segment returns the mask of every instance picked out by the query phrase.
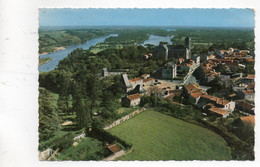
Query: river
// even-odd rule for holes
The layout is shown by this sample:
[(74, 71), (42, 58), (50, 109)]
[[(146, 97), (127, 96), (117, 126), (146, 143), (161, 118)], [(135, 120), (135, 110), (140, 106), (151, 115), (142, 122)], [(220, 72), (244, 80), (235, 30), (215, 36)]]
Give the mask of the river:
[[(49, 58), (53, 59), (48, 62), (39, 66), (39, 71), (42, 72), (47, 72), (55, 69), (60, 61), (66, 57), (67, 57), (69, 53), (78, 48), (88, 49), (92, 46), (94, 46), (99, 43), (102, 42), (106, 41), (104, 40), (112, 36), (117, 36), (117, 34), (110, 34), (110, 35), (102, 37), (92, 39), (83, 44), (81, 44), (69, 46), (66, 49), (57, 51), (49, 54), (39, 56), (41, 57), (39, 58)], [(141, 45), (149, 44), (158, 45), (161, 41), (166, 42), (167, 42), (170, 44), (172, 43), (170, 39), (174, 36), (169, 36), (167, 37), (155, 35), (150, 35), (148, 40), (144, 41)]]
[(112, 36), (117, 36), (117, 34), (110, 34), (110, 35), (102, 37), (96, 38), (90, 40), (85, 43), (81, 44), (68, 46), (66, 49), (61, 50), (48, 54), (39, 56), (41, 57), (39, 58), (49, 58), (53, 59), (48, 62), (39, 66), (39, 71), (42, 72), (47, 72), (55, 69), (60, 61), (66, 57), (67, 57), (69, 53), (70, 53), (74, 50), (78, 48), (88, 49), (92, 46), (94, 46), (98, 43), (106, 41), (104, 40)]
[(152, 44), (156, 46), (159, 45), (161, 41), (164, 42), (169, 42), (167, 43), (172, 44), (171, 39), (173, 36), (162, 36), (154, 35), (150, 35), (148, 40), (144, 41), (141, 45), (144, 46), (147, 44)]

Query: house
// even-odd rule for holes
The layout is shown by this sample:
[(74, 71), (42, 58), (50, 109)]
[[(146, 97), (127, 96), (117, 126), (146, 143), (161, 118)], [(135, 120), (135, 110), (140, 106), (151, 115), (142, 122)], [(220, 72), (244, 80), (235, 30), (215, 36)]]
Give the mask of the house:
[(147, 79), (143, 79), (143, 82), (144, 86), (149, 85), (155, 83), (155, 79), (153, 78), (149, 78)]
[(129, 79), (130, 84), (131, 84), (133, 89), (134, 89), (139, 85), (142, 89), (143, 85), (143, 79), (139, 78), (135, 78), (130, 80)]
[(140, 78), (145, 79), (149, 78), (150, 76), (150, 74), (144, 74), (140, 76)]
[(255, 116), (253, 115), (249, 116), (246, 116), (240, 117), (240, 119), (244, 125), (248, 125), (253, 126), (255, 125)]
[(107, 146), (107, 147), (111, 152), (115, 154), (120, 151), (121, 151), (120, 147), (116, 144), (111, 144)]
[(206, 92), (205, 89), (203, 89), (200, 87), (201, 86), (195, 83), (191, 83), (189, 84), (184, 86), (183, 91), (184, 89), (184, 94), (186, 95), (190, 95), (192, 92), (203, 91), (201, 92)]
[(239, 62), (236, 61), (232, 62), (226, 61), (225, 64), (227, 67), (232, 68), (239, 68), (240, 66), (239, 67)]
[(214, 59), (215, 59), (215, 57), (212, 53), (211, 55), (207, 56), (207, 60)]
[(246, 90), (242, 91), (238, 91), (238, 93), (237, 93), (239, 97), (246, 100), (251, 101), (253, 102), (254, 100), (255, 95), (255, 91), (253, 90)]
[(218, 107), (225, 110), (230, 112), (234, 111), (235, 107), (235, 103), (234, 101), (230, 101), (223, 98), (216, 97), (211, 95), (206, 94), (202, 94), (198, 102), (198, 107), (202, 108), (206, 108), (204, 107), (209, 103), (215, 104), (213, 105), (216, 107)]
[(138, 93), (136, 94), (129, 95), (123, 98), (122, 100), (123, 106), (130, 107), (132, 107), (140, 104), (141, 98), (141, 94)]
[(200, 56), (196, 55), (194, 55), (190, 58), (195, 62), (196, 66), (196, 67), (200, 66)]
[(240, 53), (244, 54), (242, 53), (249, 54), (250, 54), (250, 51), (248, 50), (240, 50)]
[(243, 100), (238, 100), (234, 101), (236, 102), (236, 109), (237, 109), (244, 112), (254, 115), (255, 114), (254, 109), (255, 111), (255, 107), (249, 103)]
[(255, 63), (255, 59), (249, 58), (245, 58), (245, 60), (244, 58), (245, 62), (254, 64)]
[(243, 81), (245, 81), (243, 82), (249, 84), (253, 82), (254, 82), (255, 76), (256, 75), (247, 75), (247, 77), (245, 77)]
[(206, 93), (199, 91), (195, 91), (197, 92), (192, 92), (189, 96), (189, 102), (193, 104), (197, 105), (199, 100), (200, 100), (200, 97)]
[[(254, 77), (254, 75), (249, 75), (246, 77), (250, 80), (249, 81), (244, 79), (243, 82), (249, 83), (250, 84), (244, 87), (241, 87), (244, 89), (239, 89), (237, 93), (237, 94), (240, 98), (250, 101), (254, 102), (252, 101), (254, 101), (255, 93), (255, 84), (254, 79), (252, 82), (252, 80)], [(241, 85), (243, 85), (242, 83)]]
[(226, 118), (228, 115), (229, 117), (229, 112), (226, 111), (218, 107), (212, 107), (207, 110), (211, 113), (209, 114), (217, 115), (215, 116)]
[(172, 62), (169, 62), (165, 64), (162, 68), (162, 78), (167, 79), (172, 79), (176, 77), (177, 75), (177, 68), (176, 64)]

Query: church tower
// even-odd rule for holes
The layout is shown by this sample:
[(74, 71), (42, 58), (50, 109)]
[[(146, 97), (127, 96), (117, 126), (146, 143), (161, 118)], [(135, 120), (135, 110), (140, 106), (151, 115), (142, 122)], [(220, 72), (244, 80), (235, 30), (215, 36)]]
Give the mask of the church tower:
[(189, 60), (191, 56), (191, 38), (190, 37), (186, 37), (185, 40), (185, 47), (186, 47), (188, 51), (188, 55), (186, 56)]

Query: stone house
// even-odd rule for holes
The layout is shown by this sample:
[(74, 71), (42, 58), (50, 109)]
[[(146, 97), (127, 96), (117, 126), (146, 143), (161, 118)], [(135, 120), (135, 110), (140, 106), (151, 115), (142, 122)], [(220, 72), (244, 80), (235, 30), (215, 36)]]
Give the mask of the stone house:
[(139, 78), (135, 78), (130, 80), (129, 81), (131, 85), (132, 85), (133, 89), (138, 85), (143, 85), (143, 79)]
[(141, 94), (138, 93), (136, 94), (129, 95), (123, 98), (122, 101), (123, 106), (129, 107), (133, 107), (140, 104), (141, 98)]
[(234, 101), (236, 102), (236, 109), (237, 109), (244, 112), (254, 115), (255, 114), (254, 109), (255, 111), (255, 107), (249, 103), (243, 100), (238, 100)]
[(203, 94), (200, 99), (199, 104), (200, 102), (200, 107), (204, 107), (206, 105), (204, 104), (211, 103), (215, 105), (215, 106), (230, 112), (234, 111), (235, 107), (235, 102), (233, 101), (226, 100), (226, 99), (213, 96), (207, 94)]
[(242, 91), (238, 91), (237, 95), (241, 98), (246, 100), (251, 101), (253, 102), (255, 97), (255, 91), (253, 90), (246, 90)]
[(153, 78), (149, 78), (147, 79), (143, 79), (143, 82), (144, 86), (149, 85), (155, 83), (155, 79)]
[(229, 116), (229, 112), (226, 111), (218, 107), (212, 107), (207, 110), (211, 113), (208, 114), (212, 114), (217, 116), (220, 117), (227, 118), (225, 117)]
[(172, 62), (169, 62), (165, 64), (162, 68), (162, 78), (167, 79), (172, 79), (176, 77), (177, 75), (177, 68), (176, 64)]

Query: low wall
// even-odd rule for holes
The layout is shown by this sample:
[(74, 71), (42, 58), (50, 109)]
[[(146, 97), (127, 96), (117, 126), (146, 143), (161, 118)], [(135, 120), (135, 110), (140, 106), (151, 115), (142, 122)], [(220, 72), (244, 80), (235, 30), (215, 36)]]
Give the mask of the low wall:
[(140, 113), (145, 110), (146, 110), (146, 108), (142, 108), (140, 109), (135, 111), (119, 119), (115, 121), (111, 124), (103, 128), (105, 130), (107, 130), (115, 126), (120, 124), (120, 123), (124, 122), (129, 119)]

